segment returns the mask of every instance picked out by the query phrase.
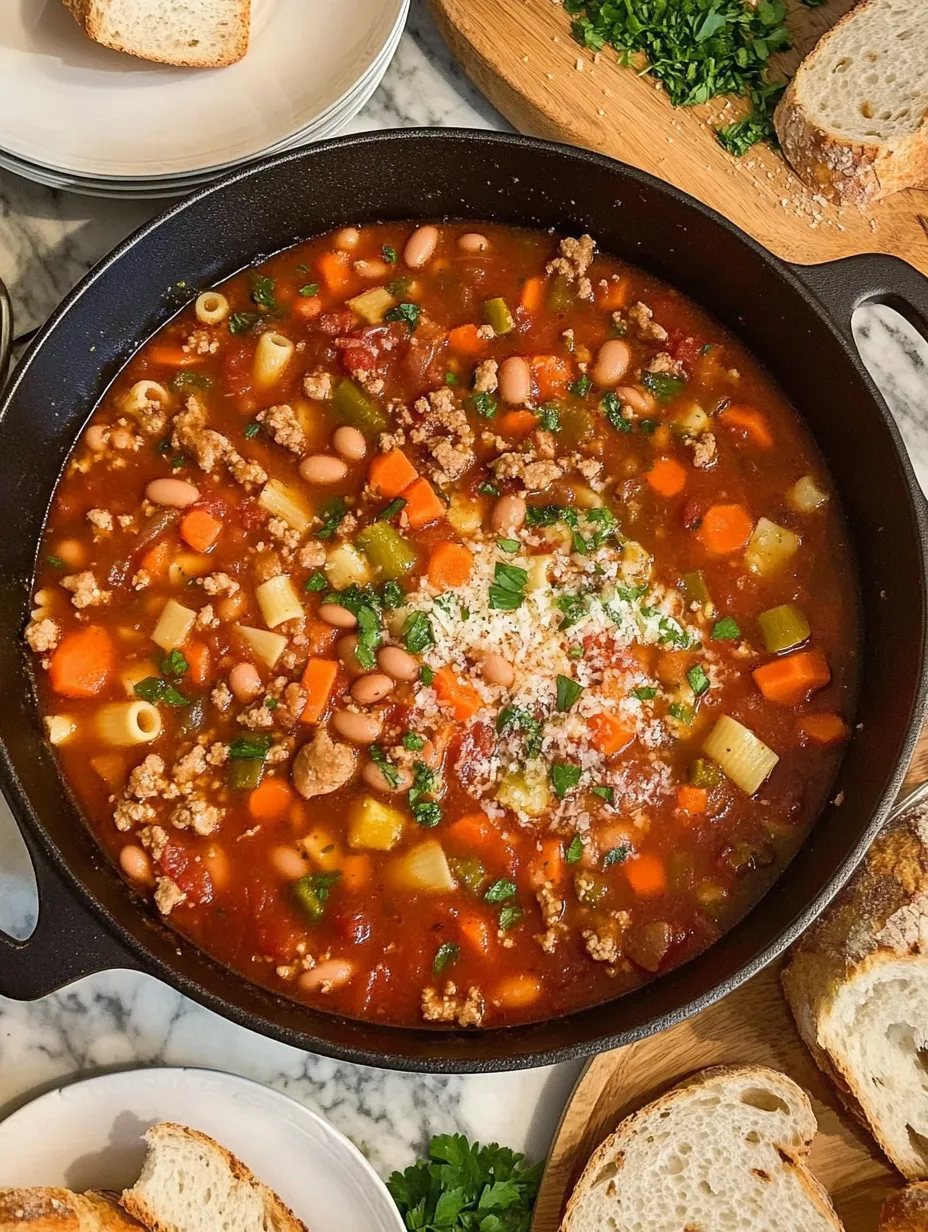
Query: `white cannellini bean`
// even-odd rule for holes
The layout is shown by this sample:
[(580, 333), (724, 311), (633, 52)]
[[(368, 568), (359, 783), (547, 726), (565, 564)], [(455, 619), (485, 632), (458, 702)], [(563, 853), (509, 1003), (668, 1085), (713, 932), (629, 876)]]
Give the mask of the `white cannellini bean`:
[(603, 388), (615, 388), (625, 375), (631, 363), (631, 352), (627, 343), (621, 339), (609, 339), (600, 346), (592, 373), (592, 378), (596, 384)]
[(614, 390), (621, 403), (626, 405), (638, 415), (647, 415), (655, 409), (656, 404), (652, 395), (646, 391), (635, 386), (622, 386)]
[(340, 482), (346, 477), (348, 468), (346, 462), (341, 458), (328, 455), (321, 454), (304, 457), (299, 464), (299, 472), (303, 479), (312, 484), (323, 486)]
[(357, 968), (349, 960), (332, 958), (320, 963), (310, 970), (300, 975), (297, 981), (298, 988), (304, 992), (328, 992), (340, 988), (349, 982)]
[(404, 261), (410, 268), (422, 268), (433, 256), (437, 247), (439, 236), (438, 229), (430, 224), (419, 228), (414, 232), (407, 242), (404, 251)]
[(146, 496), (153, 504), (177, 508), (184, 508), (196, 502), (199, 498), (199, 489), (193, 484), (183, 479), (166, 477), (156, 479), (149, 482), (146, 488)]
[(237, 701), (245, 703), (254, 700), (261, 692), (263, 688), (262, 680), (257, 670), (250, 662), (240, 662), (230, 670), (228, 679), (229, 687)]
[(357, 618), (346, 608), (336, 603), (326, 603), (319, 606), (318, 613), (320, 619), (336, 628), (348, 630), (356, 628), (358, 623)]
[(367, 452), (367, 443), (363, 434), (356, 428), (344, 424), (334, 432), (332, 439), (332, 446), (340, 456), (347, 461), (354, 462), (363, 460)]
[(340, 230), (334, 238), (335, 247), (341, 251), (353, 251), (359, 244), (361, 237), (360, 231), (356, 228), (352, 227), (345, 227)]
[(519, 356), (510, 356), (501, 363), (498, 374), (499, 391), (501, 399), (510, 404), (521, 405), (527, 402), (531, 397), (531, 370), (527, 360)]
[(151, 863), (148, 855), (142, 847), (133, 844), (122, 847), (119, 856), (120, 867), (124, 874), (132, 880), (144, 884), (154, 884)]
[(488, 683), (500, 685), (505, 688), (511, 687), (515, 679), (515, 671), (513, 665), (498, 653), (487, 653), (483, 658), (481, 664), (481, 671)]
[(491, 517), (491, 525), (493, 530), (497, 532), (514, 531), (521, 527), (525, 520), (527, 507), (526, 502), (522, 497), (512, 494), (508, 494), (499, 498), (494, 507)]
[(294, 846), (279, 846), (272, 849), (269, 855), (270, 862), (275, 871), (288, 880), (299, 880), (307, 871), (307, 863)]
[(332, 725), (339, 734), (352, 743), (363, 745), (368, 745), (375, 742), (381, 735), (383, 727), (381, 720), (374, 715), (357, 713), (345, 710), (339, 710), (334, 713), (331, 720)]
[(373, 762), (369, 762), (362, 771), (361, 777), (368, 786), (386, 794), (400, 794), (408, 791), (413, 784), (413, 777), (411, 773), (402, 767), (394, 767), (394, 771), (396, 780), (395, 784), (386, 778), (380, 766)]
[(382, 671), (397, 681), (408, 682), (415, 680), (419, 673), (419, 663), (412, 654), (397, 646), (388, 646), (380, 649), (377, 658), (378, 664)]
[(483, 252), (489, 249), (490, 245), (488, 239), (483, 235), (479, 233), (465, 233), (458, 238), (458, 245), (460, 250), (468, 254), (475, 254)]
[(351, 689), (351, 695), (354, 701), (361, 705), (371, 705), (382, 700), (395, 688), (394, 680), (383, 673), (371, 673), (359, 678), (353, 685)]

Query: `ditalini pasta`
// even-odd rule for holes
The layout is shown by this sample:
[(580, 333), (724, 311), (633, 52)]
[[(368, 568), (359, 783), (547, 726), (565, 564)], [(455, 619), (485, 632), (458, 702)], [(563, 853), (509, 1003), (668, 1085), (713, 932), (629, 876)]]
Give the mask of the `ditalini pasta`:
[(470, 1029), (543, 1020), (612, 999), (690, 960), (745, 914), (795, 853), (817, 817), (853, 728), (858, 611), (849, 539), (827, 470), (800, 418), (745, 349), (697, 306), (653, 276), (596, 251), (593, 240), (482, 224), (393, 222), (320, 236), (197, 296), (132, 358), (98, 405), (53, 501), (39, 557), (27, 640), (34, 653), (48, 739), (94, 834), (138, 895), (214, 959), (275, 992), (352, 1019)]

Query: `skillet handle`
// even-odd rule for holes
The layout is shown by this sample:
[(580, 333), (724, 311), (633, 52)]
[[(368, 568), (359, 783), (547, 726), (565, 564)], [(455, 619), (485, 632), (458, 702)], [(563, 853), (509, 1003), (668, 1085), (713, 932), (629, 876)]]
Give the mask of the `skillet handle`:
[(88, 975), (111, 969), (143, 969), (135, 958), (83, 905), (57, 872), (26, 827), (20, 827), (34, 868), (39, 900), (38, 922), (31, 936), (21, 942), (0, 931), (0, 996), (21, 1001), (35, 1000)]
[(928, 340), (928, 279), (906, 262), (898, 258), (885, 255), (867, 254), (815, 265), (791, 265), (791, 269), (813, 293), (838, 327), (853, 341), (851, 319), (856, 308), (867, 303), (883, 304), (896, 310)]

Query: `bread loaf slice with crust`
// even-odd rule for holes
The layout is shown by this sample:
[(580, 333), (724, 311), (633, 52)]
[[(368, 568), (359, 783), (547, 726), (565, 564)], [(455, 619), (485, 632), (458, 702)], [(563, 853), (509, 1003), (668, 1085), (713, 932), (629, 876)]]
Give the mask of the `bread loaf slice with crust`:
[(240, 60), (248, 50), (251, 0), (62, 0), (89, 38), (105, 46), (147, 60), (185, 67), (222, 67)]
[(928, 1232), (928, 1183), (916, 1182), (899, 1191), (892, 1194), (885, 1200), (881, 1210), (878, 1232)]
[(863, 204), (908, 187), (928, 187), (928, 4), (923, 0), (863, 0), (829, 31), (800, 65), (775, 112), (775, 126), (784, 154), (802, 180), (817, 191), (836, 198)]
[(722, 1232), (840, 1232), (842, 1226), (825, 1191), (804, 1165), (817, 1124), (806, 1092), (784, 1074), (759, 1066), (711, 1068), (691, 1077), (622, 1122), (592, 1156), (569, 1201), (560, 1232)]
[(795, 947), (782, 982), (800, 1032), (822, 1069), (832, 1077), (849, 1108), (865, 1122), (892, 1163), (909, 1179), (928, 1179), (928, 809), (920, 808), (885, 830), (876, 840), (856, 876)]
[(85, 1194), (77, 1194), (62, 1188), (0, 1188), (0, 1232), (139, 1232), (142, 1226), (107, 1195), (91, 1191)]

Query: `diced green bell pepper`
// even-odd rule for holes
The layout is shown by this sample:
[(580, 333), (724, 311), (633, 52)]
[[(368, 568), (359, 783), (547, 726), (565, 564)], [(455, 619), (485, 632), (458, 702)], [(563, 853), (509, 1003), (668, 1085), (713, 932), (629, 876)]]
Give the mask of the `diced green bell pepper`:
[(564, 274), (558, 274), (551, 280), (547, 297), (547, 307), (550, 312), (561, 313), (568, 311), (574, 303), (574, 291), (570, 281)]
[(689, 780), (691, 785), (704, 788), (712, 788), (721, 784), (724, 780), (724, 775), (720, 767), (708, 759), (698, 758), (689, 766)]
[(412, 544), (387, 522), (375, 522), (362, 530), (357, 537), (357, 542), (381, 577), (387, 579), (397, 578), (408, 572), (417, 563), (418, 555)]
[(355, 427), (368, 434), (372, 435), (385, 431), (388, 426), (388, 418), (379, 403), (362, 389), (355, 381), (345, 377), (338, 384), (335, 390), (332, 404), (335, 414), (340, 422)]
[(483, 302), (482, 309), (484, 321), (491, 326), (497, 335), (503, 335), (512, 331), (516, 325), (511, 312), (504, 299), (496, 297)]
[(487, 883), (488, 877), (485, 867), (476, 856), (459, 857), (448, 857), (449, 866), (456, 880), (467, 888), (469, 892), (476, 896), (480, 896)]
[(228, 764), (228, 786), (234, 790), (247, 790), (256, 788), (260, 783), (262, 778), (265, 764), (264, 758), (255, 757), (230, 760)]
[(593, 430), (592, 418), (589, 411), (581, 405), (565, 405), (559, 409), (559, 414), (561, 426), (560, 437), (568, 445), (574, 447), (587, 442), (591, 437)]

